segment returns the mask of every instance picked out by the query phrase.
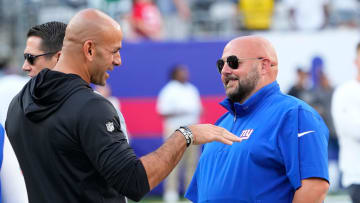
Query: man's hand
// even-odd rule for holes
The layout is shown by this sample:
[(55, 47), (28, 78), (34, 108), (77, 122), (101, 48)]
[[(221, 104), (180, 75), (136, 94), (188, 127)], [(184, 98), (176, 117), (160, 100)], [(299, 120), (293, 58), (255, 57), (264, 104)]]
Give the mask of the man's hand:
[[(146, 171), (150, 188), (150, 190), (160, 183), (173, 169), (180, 160), (183, 154), (186, 149), (186, 141), (182, 133), (176, 130), (166, 141), (160, 148), (153, 152), (147, 155), (140, 158), (141, 161)], [(194, 138), (194, 144), (202, 144), (207, 143), (213, 141), (218, 141), (230, 145), (234, 142), (240, 142), (241, 139), (228, 131), (226, 129), (209, 124), (198, 124), (189, 126), (189, 127), (193, 134)]]
[(199, 144), (203, 144), (214, 141), (222, 142), (222, 143), (230, 145), (234, 142), (240, 142), (242, 139), (231, 133), (225, 129), (221, 127), (216, 126), (209, 124), (195, 124), (197, 125), (193, 125), (189, 126), (189, 127), (193, 134), (194, 138), (194, 144), (199, 145)]

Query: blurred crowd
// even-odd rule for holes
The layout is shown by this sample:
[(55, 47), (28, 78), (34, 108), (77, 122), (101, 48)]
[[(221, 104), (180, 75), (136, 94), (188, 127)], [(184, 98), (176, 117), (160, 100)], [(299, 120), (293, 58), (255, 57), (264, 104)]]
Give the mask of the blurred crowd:
[[(120, 23), (124, 32), (124, 40), (131, 41), (153, 40), (157, 41), (170, 40), (209, 39), (223, 39), (233, 36), (249, 34), (254, 31), (281, 31), (288, 32), (292, 31), (313, 32), (330, 29), (359, 29), (360, 23), (359, 0), (229, 0), (45, 0), (0, 0), (0, 78), (13, 72), (19, 72), (21, 68), (13, 69), (6, 69), (10, 64), (15, 67), (19, 67), (24, 62), (23, 54), (26, 38), (25, 34), (29, 28), (37, 24), (55, 20), (67, 23), (74, 13), (83, 8), (92, 7), (105, 11)], [(327, 75), (325, 62), (321, 56), (314, 56), (308, 65), (298, 67), (296, 71), (297, 80), (287, 93), (302, 100), (316, 109), (323, 118), (330, 130), (329, 149), (329, 167), (332, 191), (337, 191), (341, 188), (340, 171), (338, 164), (339, 154), (339, 143), (332, 116), (331, 111), (334, 88)], [(17, 84), (21, 85), (28, 80), (21, 78)], [(104, 94), (110, 97), (111, 93), (106, 89)], [(8, 86), (0, 85), (5, 90), (9, 91)], [(120, 106), (118, 103), (113, 106)], [(6, 101), (7, 106), (10, 101)]]
[(321, 56), (314, 56), (310, 61), (309, 65), (305, 66), (299, 66), (296, 71), (296, 81), (293, 86), (289, 89), (288, 94), (304, 101), (310, 105), (321, 115), (325, 122), (329, 130), (329, 146), (328, 150), (329, 160), (329, 172), (331, 183), (330, 190), (334, 192), (340, 190), (340, 174), (338, 165), (339, 151), (339, 145), (337, 135), (335, 128), (331, 111), (332, 99), (334, 91), (334, 88), (329, 79), (324, 61)]
[(1, 54), (0, 58), (10, 57), (11, 63), (19, 65), (20, 58), (18, 57), (24, 48), (22, 42), (26, 39), (22, 34), (32, 26), (53, 20), (67, 23), (77, 10), (87, 7), (97, 8), (106, 12), (121, 23), (124, 33), (125, 40), (179, 40), (213, 38), (221, 39), (246, 34), (254, 30), (309, 31), (317, 31), (325, 29), (335, 29), (340, 28), (355, 29), (359, 28), (359, 0), (316, 0), (312, 1), (302, 0), (185, 0), (46, 0), (0, 0), (0, 34)]

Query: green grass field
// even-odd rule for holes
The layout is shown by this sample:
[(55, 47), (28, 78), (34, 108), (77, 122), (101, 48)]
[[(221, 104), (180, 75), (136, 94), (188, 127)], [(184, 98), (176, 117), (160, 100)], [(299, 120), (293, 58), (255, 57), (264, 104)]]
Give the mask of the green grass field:
[[(340, 192), (338, 193), (329, 193), (326, 198), (324, 202), (325, 203), (351, 203), (351, 201), (347, 194), (344, 192)], [(157, 196), (149, 196), (140, 201), (142, 203), (163, 203), (162, 198), (163, 197)], [(183, 198), (177, 203), (189, 203), (190, 201), (184, 198)], [(130, 200), (127, 202), (131, 203), (135, 203), (136, 202)]]

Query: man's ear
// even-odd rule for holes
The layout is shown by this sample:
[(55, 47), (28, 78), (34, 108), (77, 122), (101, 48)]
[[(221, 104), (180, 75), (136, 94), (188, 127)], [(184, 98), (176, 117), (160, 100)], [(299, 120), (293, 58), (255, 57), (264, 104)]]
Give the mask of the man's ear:
[(83, 46), (83, 50), (84, 56), (88, 59), (86, 60), (92, 61), (94, 57), (95, 53), (95, 44), (92, 40), (88, 40), (84, 42)]
[(270, 59), (265, 58), (265, 59), (262, 60), (261, 65), (261, 71), (265, 73), (271, 71), (272, 65)]
[(57, 61), (58, 63), (61, 53), (61, 51), (58, 51), (55, 55)]

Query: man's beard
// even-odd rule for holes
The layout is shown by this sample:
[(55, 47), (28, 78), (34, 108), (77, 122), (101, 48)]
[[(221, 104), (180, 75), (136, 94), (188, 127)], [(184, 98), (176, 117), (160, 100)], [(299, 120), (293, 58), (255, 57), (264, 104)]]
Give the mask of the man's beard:
[(233, 77), (230, 76), (227, 78), (238, 79), (238, 86), (233, 91), (229, 92), (227, 91), (226, 93), (228, 98), (234, 102), (240, 102), (244, 99), (249, 96), (251, 92), (255, 89), (256, 85), (257, 85), (260, 78), (260, 75), (255, 67), (253, 67), (253, 68), (245, 78), (239, 79), (241, 78)]

